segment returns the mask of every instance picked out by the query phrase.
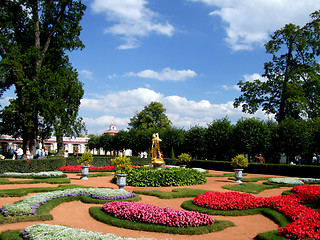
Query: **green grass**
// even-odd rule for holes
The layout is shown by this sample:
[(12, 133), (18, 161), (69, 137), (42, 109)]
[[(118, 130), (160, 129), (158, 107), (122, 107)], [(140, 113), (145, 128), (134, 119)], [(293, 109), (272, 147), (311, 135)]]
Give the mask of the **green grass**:
[[(108, 176), (112, 176), (115, 174), (107, 173), (97, 173), (93, 174), (89, 174), (86, 176), (90, 178), (95, 177), (101, 177)], [(80, 173), (78, 174), (76, 175), (78, 176), (82, 176), (82, 174)]]
[(261, 184), (245, 183), (241, 183), (241, 184), (234, 185), (236, 184), (222, 186), (223, 189), (226, 189), (235, 191), (244, 192), (248, 193), (257, 194), (265, 190), (270, 189), (276, 188), (280, 188), (280, 186), (278, 185), (267, 185)]
[(25, 196), (30, 193), (49, 192), (49, 191), (62, 190), (74, 188), (88, 188), (87, 186), (77, 185), (60, 185), (57, 187), (53, 187), (35, 188), (28, 188), (14, 189), (10, 189), (0, 190), (0, 197), (20, 197)]
[(26, 176), (28, 175), (22, 176), (14, 176), (4, 175), (0, 175), (0, 181), (2, 177), (3, 178), (16, 178), (31, 179), (41, 179), (56, 178), (65, 178), (68, 176), (65, 174), (58, 176), (44, 177), (46, 176)]
[[(269, 179), (269, 177), (259, 177), (255, 178), (242, 178), (241, 181), (246, 182), (253, 182), (264, 181)], [(237, 180), (234, 178), (229, 178), (229, 180)]]
[(30, 180), (14, 181), (10, 181), (7, 179), (0, 179), (0, 183), (1, 185), (8, 184), (34, 184), (41, 183), (58, 184), (63, 184), (70, 183), (70, 179), (66, 178), (47, 178), (45, 179), (38, 179)]
[(19, 234), (21, 230), (6, 230), (8, 231), (1, 232), (0, 235), (0, 240), (22, 240), (22, 237), (19, 236)]
[(253, 239), (258, 240), (288, 240), (288, 238), (282, 237), (278, 235), (278, 231), (276, 230), (274, 231), (267, 232), (261, 233), (260, 233)]
[(177, 188), (179, 189), (174, 189), (170, 192), (163, 191), (157, 190), (144, 190), (134, 191), (134, 193), (139, 194), (153, 196), (157, 197), (161, 199), (167, 199), (182, 198), (195, 197), (206, 192), (208, 192), (208, 190), (195, 189), (183, 188)]
[(234, 226), (233, 222), (227, 221), (219, 221), (215, 220), (214, 224), (208, 226), (194, 227), (188, 227), (184, 228), (172, 227), (162, 225), (154, 224), (150, 224), (137, 222), (133, 222), (129, 220), (123, 219), (119, 219), (115, 217), (111, 216), (103, 211), (101, 207), (91, 207), (89, 210), (90, 215), (97, 220), (106, 224), (123, 228), (134, 230), (153, 232), (158, 232), (174, 234), (187, 235), (195, 235), (206, 234), (212, 232), (222, 231), (228, 227)]
[[(235, 173), (225, 173), (221, 175), (217, 174), (205, 174), (206, 177), (234, 177), (235, 175)], [(247, 174), (243, 174), (243, 176), (247, 176)]]

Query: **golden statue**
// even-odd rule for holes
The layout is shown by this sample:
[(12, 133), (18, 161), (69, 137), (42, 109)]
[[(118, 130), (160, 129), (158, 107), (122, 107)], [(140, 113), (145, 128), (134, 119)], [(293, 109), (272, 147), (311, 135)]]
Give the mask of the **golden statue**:
[(160, 149), (160, 145), (158, 144), (162, 141), (159, 137), (159, 135), (158, 133), (154, 133), (152, 136), (152, 144), (151, 153), (152, 157), (151, 160), (151, 164), (156, 165), (160, 165), (165, 164), (165, 163), (161, 155)]

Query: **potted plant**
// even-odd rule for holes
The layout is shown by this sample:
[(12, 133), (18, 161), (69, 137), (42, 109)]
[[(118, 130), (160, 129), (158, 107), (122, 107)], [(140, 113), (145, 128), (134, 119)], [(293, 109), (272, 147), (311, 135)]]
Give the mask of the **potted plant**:
[(116, 177), (117, 179), (116, 183), (120, 190), (123, 190), (123, 187), (126, 186), (126, 180), (127, 174), (131, 171), (132, 167), (132, 166), (130, 158), (124, 156), (120, 156), (118, 157), (113, 158), (115, 159), (111, 159), (111, 161), (116, 171), (115, 172)]
[(187, 153), (183, 153), (179, 155), (177, 161), (176, 159), (177, 163), (179, 163), (181, 168), (185, 168), (187, 163), (189, 163), (191, 160), (191, 155), (190, 157)]
[(242, 183), (241, 179), (242, 177), (242, 172), (244, 169), (244, 168), (248, 166), (248, 160), (245, 156), (241, 155), (238, 155), (233, 158), (232, 157), (231, 166), (234, 168), (236, 181), (238, 183)]
[(88, 180), (87, 176), (88, 176), (89, 169), (89, 165), (93, 160), (94, 159), (91, 153), (89, 152), (84, 152), (80, 158), (79, 157), (77, 161), (81, 166), (81, 170), (82, 176), (81, 180)]

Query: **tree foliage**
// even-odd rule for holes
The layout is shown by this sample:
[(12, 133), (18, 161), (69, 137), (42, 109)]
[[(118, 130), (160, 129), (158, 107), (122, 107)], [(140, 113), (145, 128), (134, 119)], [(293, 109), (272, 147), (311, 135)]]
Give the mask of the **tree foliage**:
[(278, 123), (288, 117), (298, 119), (304, 116), (312, 119), (320, 114), (320, 66), (319, 62), (320, 46), (319, 42), (320, 28), (320, 13), (317, 11), (310, 15), (311, 21), (302, 27), (292, 24), (288, 24), (283, 28), (277, 31), (271, 36), (271, 40), (265, 45), (267, 53), (272, 54), (272, 60), (264, 64), (264, 76), (267, 80), (266, 81), (256, 80), (253, 82), (246, 82), (240, 81), (238, 84), (242, 93), (240, 97), (235, 99), (234, 107), (242, 106), (243, 111), (249, 113), (255, 113), (261, 106), (263, 111), (269, 114), (275, 114)]
[[(65, 132), (76, 131), (83, 127), (81, 120), (76, 118), (80, 101), (83, 95), (82, 85), (77, 79), (77, 74), (70, 64), (66, 52), (85, 47), (79, 38), (81, 29), (80, 22), (86, 8), (80, 0), (53, 0), (49, 1), (41, 0), (1, 0), (0, 6), (0, 95), (13, 85), (15, 89), (16, 97), (10, 104), (1, 111), (1, 132), (23, 137), (24, 148), (28, 147), (34, 152), (40, 127), (40, 118), (42, 132), (47, 135), (51, 129), (55, 129), (57, 135), (61, 136)], [(6, 128), (10, 124), (14, 124), (15, 128)]]
[(151, 102), (149, 105), (145, 106), (143, 110), (138, 113), (133, 117), (130, 119), (130, 123), (128, 124), (131, 128), (142, 129), (154, 129), (158, 130), (161, 129), (170, 128), (171, 124), (171, 122), (165, 114), (166, 109), (163, 106), (160, 102)]

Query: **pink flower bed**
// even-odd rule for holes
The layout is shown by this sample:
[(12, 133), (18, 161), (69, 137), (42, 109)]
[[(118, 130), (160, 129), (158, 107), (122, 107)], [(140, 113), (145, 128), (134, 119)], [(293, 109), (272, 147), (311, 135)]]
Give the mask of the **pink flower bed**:
[(132, 221), (153, 224), (157, 224), (164, 225), (172, 227), (177, 227), (181, 228), (188, 227), (194, 227), (210, 225), (214, 223), (214, 219), (208, 215), (193, 211), (176, 210), (172, 209), (166, 207), (162, 208), (155, 206), (142, 203), (132, 202), (122, 202), (117, 201), (113, 202), (105, 203), (102, 208), (108, 214), (121, 219), (126, 219)]
[(308, 207), (302, 206), (303, 203), (313, 203), (320, 200), (320, 185), (299, 185), (290, 190), (297, 194), (291, 195), (284, 195), (273, 197), (265, 197), (267, 198), (256, 197), (250, 194), (234, 192), (219, 193), (207, 192), (196, 197), (193, 201), (193, 203), (199, 206), (212, 209), (223, 210), (233, 209), (241, 210), (262, 207), (269, 207), (287, 216), (293, 223), (279, 229), (278, 234), (281, 236), (288, 238), (303, 239), (320, 239), (320, 214)]
[[(81, 171), (81, 166), (67, 166), (59, 168), (59, 171), (73, 172), (77, 172)], [(113, 170), (114, 168), (114, 166), (109, 166), (99, 167), (95, 167), (90, 165), (89, 170)]]

